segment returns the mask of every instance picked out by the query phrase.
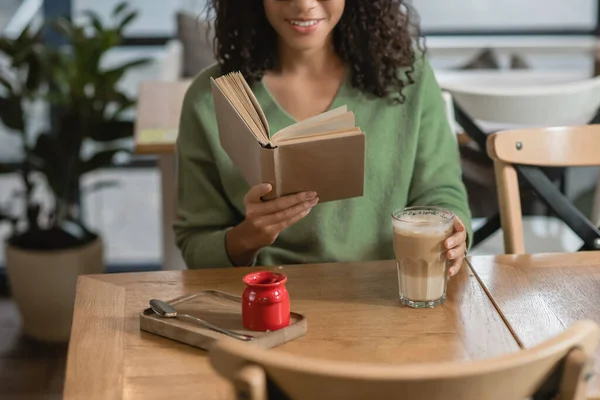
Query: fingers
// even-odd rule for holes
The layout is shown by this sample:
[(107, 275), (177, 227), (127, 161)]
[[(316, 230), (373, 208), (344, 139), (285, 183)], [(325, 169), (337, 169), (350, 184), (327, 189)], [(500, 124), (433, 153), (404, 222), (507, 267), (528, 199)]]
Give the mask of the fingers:
[(467, 235), (466, 231), (463, 225), (463, 230), (458, 230), (452, 235), (447, 239), (445, 241), (445, 247), (448, 249), (452, 249), (458, 245), (460, 243), (465, 243), (466, 241), (466, 235)]
[(453, 248), (447, 252), (447, 258), (450, 260), (454, 260), (460, 257), (464, 256), (464, 255), (466, 251), (466, 245), (463, 241), (458, 247)]
[(448, 260), (451, 260), (451, 264), (448, 273), (451, 276), (455, 275), (459, 270), (461, 268), (464, 257), (466, 250), (466, 243), (464, 242), (458, 246), (452, 249), (447, 252), (447, 256)]
[(291, 195), (284, 196), (268, 201), (262, 201), (262, 197), (267, 194), (273, 189), (271, 184), (266, 183), (254, 186), (248, 191), (244, 199), (244, 202), (251, 213), (259, 215), (265, 215), (278, 212), (285, 209), (298, 205), (301, 203), (315, 199), (318, 195), (314, 192), (303, 192)]
[(306, 216), (319, 200), (316, 193), (312, 192), (306, 192), (284, 196), (268, 201), (263, 201), (261, 197), (273, 190), (273, 186), (269, 184), (255, 185), (249, 190), (244, 199), (246, 215), (242, 224), (245, 228), (247, 239), (251, 243), (250, 247), (254, 249), (259, 249), (274, 243), (280, 232), (289, 226), (297, 222)]
[(461, 268), (466, 252), (466, 244), (467, 234), (466, 229), (459, 217), (455, 217), (454, 224), (454, 233), (449, 238), (445, 240), (445, 246), (448, 250), (447, 253), (447, 257), (451, 262), (451, 264), (448, 272), (449, 276), (455, 275)]
[(310, 210), (318, 203), (319, 199), (318, 197), (311, 200), (307, 200), (300, 203), (271, 214), (267, 214), (263, 219), (264, 225), (275, 225), (284, 222), (293, 218), (298, 215)]
[(260, 206), (260, 214), (264, 215), (276, 213), (296, 206), (300, 206), (304, 203), (313, 201), (317, 198), (317, 194), (314, 192), (303, 192), (301, 193), (279, 197), (279, 198), (266, 202), (262, 203)]
[(307, 216), (310, 212), (312, 208), (312, 207), (309, 208), (301, 212), (296, 214), (290, 218), (286, 220), (284, 220), (273, 226), (276, 231), (280, 232), (286, 228), (296, 223), (300, 220)]
[(464, 260), (464, 256), (462, 256), (452, 261), (451, 265), (448, 271), (448, 276), (452, 276), (456, 275), (459, 271), (461, 267)]

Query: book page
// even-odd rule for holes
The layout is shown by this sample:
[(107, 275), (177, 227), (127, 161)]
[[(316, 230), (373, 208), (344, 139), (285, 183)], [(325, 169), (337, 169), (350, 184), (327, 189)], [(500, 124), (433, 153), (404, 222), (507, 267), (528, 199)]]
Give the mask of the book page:
[(323, 131), (312, 133), (305, 134), (300, 136), (296, 136), (288, 137), (283, 139), (279, 138), (275, 143), (278, 145), (289, 144), (306, 141), (317, 141), (323, 138), (330, 138), (347, 136), (351, 136), (359, 134), (363, 134), (359, 127), (354, 127), (347, 129), (342, 129)]
[(309, 126), (313, 126), (318, 123), (322, 121), (332, 119), (343, 114), (347, 112), (347, 106), (344, 105), (332, 110), (328, 111), (307, 119), (301, 121), (282, 129), (274, 134), (273, 137), (274, 138), (278, 136), (288, 136), (292, 135), (295, 130)]
[(322, 134), (325, 132), (343, 130), (353, 130), (355, 127), (355, 117), (353, 112), (347, 112), (340, 115), (336, 115), (330, 119), (320, 120), (310, 123), (310, 122), (300, 125), (293, 125), (290, 127), (283, 130), (278, 132), (273, 138), (273, 142), (279, 142), (292, 138), (303, 137), (314, 134)]
[(266, 137), (270, 137), (270, 131), (268, 122), (266, 117), (257, 99), (245, 79), (241, 75), (239, 80), (241, 84), (245, 90), (257, 113), (262, 123), (263, 129), (265, 133)]
[(268, 136), (264, 131), (263, 125), (252, 102), (249, 98), (243, 86), (240, 85), (234, 74), (228, 74), (215, 79), (216, 83), (237, 112), (247, 125), (252, 133), (259, 142), (263, 144), (267, 144), (270, 143)]
[(235, 90), (238, 97), (242, 100), (243, 105), (252, 119), (254, 124), (263, 132), (264, 136), (268, 139), (268, 136), (264, 129), (263, 124), (258, 114), (254, 105), (250, 99), (246, 91), (243, 83), (244, 79), (240, 74), (230, 75), (231, 85)]

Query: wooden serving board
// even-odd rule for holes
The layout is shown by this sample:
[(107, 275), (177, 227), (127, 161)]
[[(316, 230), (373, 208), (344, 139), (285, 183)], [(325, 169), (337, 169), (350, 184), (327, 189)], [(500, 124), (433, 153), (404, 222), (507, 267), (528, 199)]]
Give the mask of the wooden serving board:
[[(214, 290), (205, 290), (173, 299), (166, 302), (176, 308), (178, 313), (191, 315), (211, 323), (217, 326), (238, 332), (255, 336), (255, 339), (246, 343), (262, 348), (272, 348), (302, 336), (307, 332), (307, 322), (305, 316), (291, 311), (289, 326), (276, 331), (264, 332), (249, 331), (243, 327), (241, 309), (241, 297)], [(214, 341), (228, 336), (204, 327), (191, 321), (177, 318), (168, 318), (157, 315), (151, 308), (147, 308), (140, 315), (140, 329), (149, 332), (203, 349), (207, 350)]]

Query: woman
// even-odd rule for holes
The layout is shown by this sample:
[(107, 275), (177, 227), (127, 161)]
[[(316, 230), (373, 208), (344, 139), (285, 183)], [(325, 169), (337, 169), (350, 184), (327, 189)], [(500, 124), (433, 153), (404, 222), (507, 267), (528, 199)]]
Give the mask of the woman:
[[(448, 125), (441, 93), (430, 67), (417, 46), (418, 30), (409, 23), (409, 8), (400, 0), (254, 0), (241, 3), (235, 0), (212, 0), (215, 22), (218, 64), (203, 71), (196, 77), (185, 97), (177, 145), (178, 159), (178, 219), (175, 225), (177, 243), (189, 268), (376, 260), (394, 258), (390, 215), (394, 209), (415, 205), (428, 205), (448, 208), (458, 216), (454, 234), (445, 242), (452, 265), (448, 273), (454, 275), (461, 265), (470, 237), (470, 214), (461, 172), (457, 147)], [(220, 145), (209, 79), (233, 71), (241, 71), (251, 86), (267, 118), (272, 132), (345, 103), (355, 114), (357, 123), (366, 134), (365, 193), (363, 197), (318, 204), (318, 193), (299, 193), (264, 202), (260, 198), (272, 189), (268, 183), (249, 188)]]

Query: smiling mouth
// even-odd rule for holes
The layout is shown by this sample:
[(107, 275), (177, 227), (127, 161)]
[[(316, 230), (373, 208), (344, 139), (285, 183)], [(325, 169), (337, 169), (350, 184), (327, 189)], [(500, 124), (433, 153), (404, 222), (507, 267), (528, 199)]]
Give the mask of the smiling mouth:
[(307, 20), (288, 20), (288, 22), (295, 26), (304, 27), (309, 27), (313, 26), (317, 24), (322, 20), (320, 19), (311, 19)]

